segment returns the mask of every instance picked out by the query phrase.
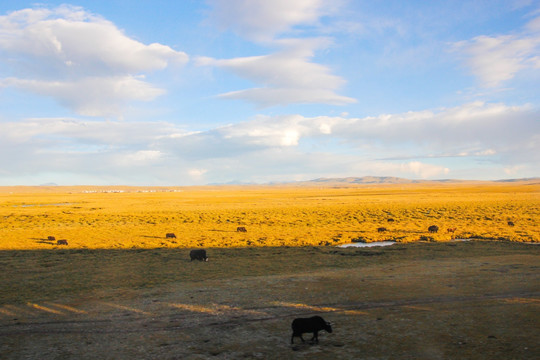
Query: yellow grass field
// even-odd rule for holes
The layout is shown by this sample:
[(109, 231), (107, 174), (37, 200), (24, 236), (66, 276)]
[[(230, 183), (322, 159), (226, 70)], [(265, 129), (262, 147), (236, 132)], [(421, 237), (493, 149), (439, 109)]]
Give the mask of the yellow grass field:
[[(496, 239), (523, 242), (540, 242), (540, 183), (531, 181), (514, 183), (479, 182), (341, 186), (265, 186), (165, 187), (0, 187), (0, 250), (21, 249), (49, 249), (67, 247), (48, 240), (48, 236), (66, 240), (69, 248), (109, 249), (274, 246), (331, 246), (362, 240), (367, 242), (393, 240), (398, 242), (427, 241), (449, 241), (453, 239)], [(427, 228), (436, 224), (440, 230), (436, 233), (429, 233)], [(165, 233), (175, 233), (177, 238), (165, 238)], [(247, 232), (236, 232), (238, 226), (246, 228)], [(448, 232), (448, 228), (456, 228), (455, 232)], [(382, 226), (386, 231), (377, 231)], [(510, 220), (515, 226), (507, 225)]]

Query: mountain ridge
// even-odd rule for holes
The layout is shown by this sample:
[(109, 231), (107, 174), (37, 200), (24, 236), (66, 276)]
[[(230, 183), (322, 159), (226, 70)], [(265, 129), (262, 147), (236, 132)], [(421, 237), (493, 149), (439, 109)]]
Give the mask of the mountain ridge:
[(411, 179), (388, 176), (365, 176), (361, 177), (357, 177), (327, 178), (323, 177), (305, 181), (293, 182), (288, 182), (286, 183), (299, 184), (367, 184), (404, 184), (427, 183), (453, 183), (476, 182), (519, 182), (540, 183), (540, 177), (536, 177), (515, 179), (485, 180), (473, 180), (451, 179), (443, 179), (425, 180)]

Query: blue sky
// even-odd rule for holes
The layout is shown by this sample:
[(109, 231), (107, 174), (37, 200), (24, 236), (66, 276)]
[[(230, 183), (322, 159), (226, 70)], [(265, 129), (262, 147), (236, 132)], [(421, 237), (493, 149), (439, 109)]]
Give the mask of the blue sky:
[(78, 184), (173, 185), (199, 185), (211, 183), (292, 181), (318, 178), (374, 175), (426, 179), (502, 179), (540, 176), (540, 1), (410, 1), (298, 0), (118, 1), (34, 2), (4, 0), (0, 4), (0, 185)]

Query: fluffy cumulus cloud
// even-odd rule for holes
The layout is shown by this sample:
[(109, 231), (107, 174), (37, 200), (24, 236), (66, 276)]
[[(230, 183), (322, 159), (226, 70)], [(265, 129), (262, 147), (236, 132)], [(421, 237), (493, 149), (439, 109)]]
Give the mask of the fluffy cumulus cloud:
[(94, 177), (100, 181), (145, 184), (200, 184), (236, 180), (264, 182), (295, 179), (302, 180), (319, 177), (323, 174), (331, 176), (388, 175), (416, 178), (447, 178), (459, 173), (446, 161), (451, 158), (469, 161), (476, 177), (480, 169), (490, 169), (494, 177), (515, 176), (525, 177), (538, 171), (537, 165), (540, 161), (540, 127), (538, 110), (525, 106), (508, 106), (503, 104), (475, 102), (452, 108), (384, 115), (360, 118), (292, 115), (272, 116), (258, 116), (250, 120), (202, 131), (185, 131), (177, 125), (166, 122), (86, 121), (75, 119), (30, 119), (22, 121), (0, 123), (0, 151), (14, 156), (0, 158), (2, 179), (9, 179), (16, 174), (70, 173)]
[(143, 101), (151, 100), (165, 91), (145, 82), (142, 75), (146, 72), (164, 69), (171, 64), (183, 65), (188, 59), (186, 54), (157, 43), (146, 45), (132, 39), (126, 35), (112, 23), (78, 7), (62, 6), (54, 9), (27, 9), (16, 11), (0, 17), (0, 49), (1, 59), (11, 76), (1, 75), (0, 86), (15, 88), (52, 97), (62, 104), (82, 115), (103, 116), (119, 116), (123, 105), (132, 100)]
[(519, 33), (495, 36), (478, 36), (470, 40), (459, 42), (454, 45), (454, 50), (461, 52), (465, 58), (466, 64), (484, 87), (497, 87), (512, 79), (521, 71), (533, 69), (540, 69), (540, 15), (529, 22)]
[[(233, 30), (240, 36), (260, 44), (271, 47), (275, 52), (266, 55), (241, 57), (229, 59), (217, 59), (201, 56), (197, 60), (198, 65), (215, 67), (227, 70), (256, 84), (255, 88), (236, 90), (221, 94), (220, 97), (230, 99), (239, 99), (254, 103), (261, 107), (299, 103), (320, 103), (340, 105), (356, 102), (355, 99), (337, 94), (337, 90), (346, 83), (342, 77), (333, 74), (330, 68), (313, 61), (316, 50), (326, 49), (334, 42), (330, 37), (314, 36), (310, 31), (308, 37), (300, 30), (296, 33), (290, 31), (299, 26), (316, 24), (323, 15), (333, 13), (340, 2), (317, 0), (285, 1), (231, 1), (215, 0), (210, 2), (213, 6), (211, 17), (221, 28)], [(296, 35), (288, 38), (279, 38), (282, 34)]]

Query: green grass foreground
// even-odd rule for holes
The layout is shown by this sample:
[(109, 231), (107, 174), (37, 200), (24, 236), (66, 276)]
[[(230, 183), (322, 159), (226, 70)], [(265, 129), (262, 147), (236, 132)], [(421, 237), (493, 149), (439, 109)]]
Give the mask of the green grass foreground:
[[(537, 359), (540, 353), (537, 339), (540, 335), (540, 246), (527, 244), (489, 241), (397, 244), (389, 247), (361, 248), (307, 247), (247, 248), (208, 248), (209, 262), (189, 262), (189, 249), (65, 250), (0, 251), (0, 352), (5, 359), (217, 359), (255, 358), (266, 359), (304, 358), (317, 359), (486, 359), (504, 358)], [(334, 333), (319, 335), (320, 344), (290, 344), (292, 319), (316, 314), (333, 323)]]

